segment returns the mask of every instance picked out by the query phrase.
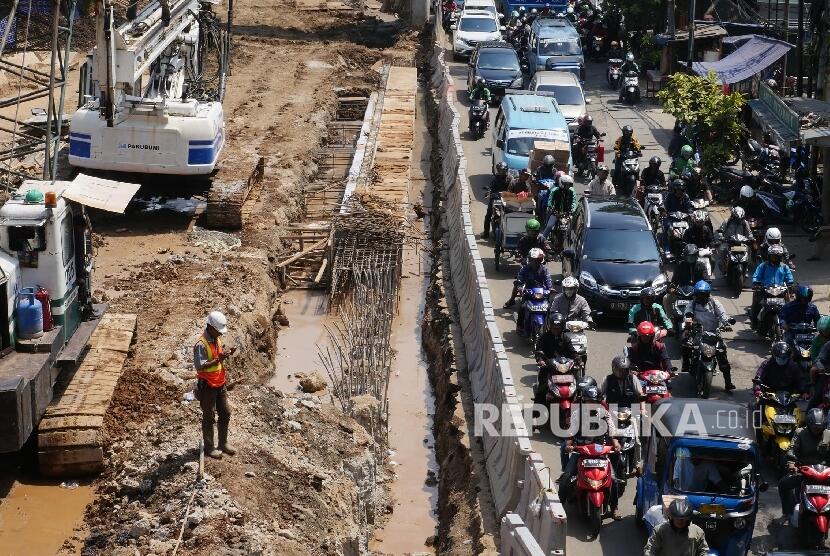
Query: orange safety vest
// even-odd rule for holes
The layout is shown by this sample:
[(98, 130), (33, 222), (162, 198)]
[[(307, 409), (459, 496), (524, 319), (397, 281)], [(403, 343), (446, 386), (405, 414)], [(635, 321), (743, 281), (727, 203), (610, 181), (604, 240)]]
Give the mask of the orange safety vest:
[[(222, 362), (217, 362), (208, 366), (197, 372), (197, 376), (201, 379), (205, 380), (210, 387), (217, 388), (222, 387), (226, 381), (226, 375), (224, 366)], [(199, 342), (204, 346), (209, 360), (215, 359), (223, 353), (223, 346), (220, 338), (216, 338), (215, 342), (205, 333), (200, 337)]]

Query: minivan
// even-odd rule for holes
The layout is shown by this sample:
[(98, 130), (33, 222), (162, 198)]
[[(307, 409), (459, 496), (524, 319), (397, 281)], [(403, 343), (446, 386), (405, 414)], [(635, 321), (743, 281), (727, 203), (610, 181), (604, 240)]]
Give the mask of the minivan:
[(585, 64), (578, 31), (574, 27), (567, 19), (537, 19), (532, 24), (529, 42), (528, 60), (529, 68), (532, 73), (545, 70), (566, 71), (573, 73), (583, 82), (585, 78)]
[(548, 92), (553, 93), (560, 109), (567, 121), (571, 132), (578, 128), (578, 119), (587, 113), (586, 104), (590, 103), (590, 99), (585, 98), (582, 87), (578, 79), (573, 73), (562, 71), (537, 71), (528, 85), (528, 90), (535, 92)]
[(456, 24), (450, 26), (453, 33), (453, 50), (454, 60), (463, 57), (469, 57), (473, 52), (479, 42), (500, 40), (502, 27), (499, 23), (499, 19), (489, 11), (468, 9), (462, 11)]
[[(557, 141), (569, 143), (568, 125), (551, 93), (534, 94), (529, 91), (508, 89), (499, 107), (493, 128), (492, 169), (495, 174), (495, 165), (504, 161), (510, 169), (520, 170), (528, 167), (528, 159), (536, 141)], [(569, 155), (569, 166), (571, 161)]]

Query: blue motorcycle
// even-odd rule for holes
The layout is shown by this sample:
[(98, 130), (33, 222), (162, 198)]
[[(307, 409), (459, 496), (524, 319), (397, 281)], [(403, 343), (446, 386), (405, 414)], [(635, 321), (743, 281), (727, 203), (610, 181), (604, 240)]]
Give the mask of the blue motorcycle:
[(522, 325), (522, 331), (524, 336), (528, 338), (531, 344), (535, 346), (536, 342), (544, 329), (549, 305), (550, 290), (540, 287), (534, 287), (532, 288), (525, 288), (522, 293), (524, 319)]
[(756, 190), (756, 194), (763, 203), (766, 217), (775, 220), (799, 225), (807, 234), (814, 234), (823, 224), (818, 187), (812, 179), (808, 178), (799, 179), (791, 187), (766, 176), (761, 181), (761, 186)]

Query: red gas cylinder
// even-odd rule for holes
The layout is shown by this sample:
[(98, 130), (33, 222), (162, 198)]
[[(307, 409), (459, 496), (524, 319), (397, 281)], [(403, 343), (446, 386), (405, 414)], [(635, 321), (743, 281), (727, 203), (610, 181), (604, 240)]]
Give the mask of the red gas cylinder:
[(597, 162), (600, 163), (604, 162), (604, 153), (605, 149), (603, 144), (599, 143), (597, 146)]
[(43, 328), (45, 332), (53, 329), (54, 325), (53, 319), (51, 314), (50, 297), (48, 291), (38, 284), (35, 294), (36, 299), (41, 302), (43, 317)]

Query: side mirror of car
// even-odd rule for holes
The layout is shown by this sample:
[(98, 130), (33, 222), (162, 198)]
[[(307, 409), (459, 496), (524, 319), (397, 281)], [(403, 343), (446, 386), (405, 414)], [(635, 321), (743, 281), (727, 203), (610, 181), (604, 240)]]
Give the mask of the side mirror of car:
[(576, 256), (575, 251), (572, 249), (566, 249), (562, 251), (562, 256), (572, 262), (573, 262)]
[(497, 148), (502, 149), (504, 149), (504, 141), (501, 139), (497, 139), (496, 144)]

